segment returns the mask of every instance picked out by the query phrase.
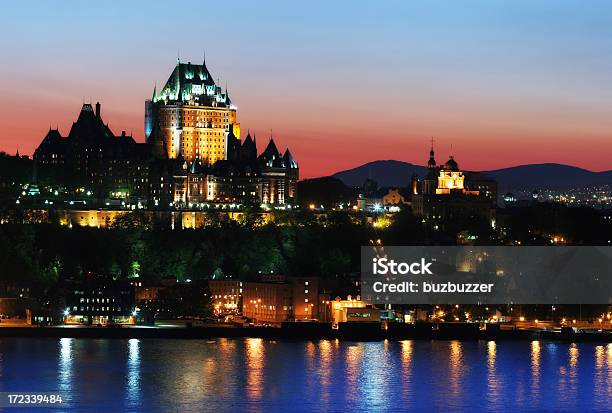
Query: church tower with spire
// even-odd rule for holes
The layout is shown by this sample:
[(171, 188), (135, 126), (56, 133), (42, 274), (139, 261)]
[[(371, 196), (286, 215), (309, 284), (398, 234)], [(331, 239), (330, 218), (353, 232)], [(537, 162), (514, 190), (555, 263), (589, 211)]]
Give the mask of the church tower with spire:
[(434, 151), (433, 141), (433, 137), (432, 136), (431, 143), (431, 148), (429, 153), (430, 155), (428, 162), (428, 164), (427, 164), (429, 169), (435, 169), (436, 167), (436, 163)]
[(434, 145), (433, 143), (434, 141), (432, 136), (431, 141), (431, 145), (429, 155), (429, 159), (427, 165), (428, 171), (423, 181), (423, 193), (428, 194), (435, 193), (437, 187), (438, 175), (438, 171), (437, 164), (435, 158)]

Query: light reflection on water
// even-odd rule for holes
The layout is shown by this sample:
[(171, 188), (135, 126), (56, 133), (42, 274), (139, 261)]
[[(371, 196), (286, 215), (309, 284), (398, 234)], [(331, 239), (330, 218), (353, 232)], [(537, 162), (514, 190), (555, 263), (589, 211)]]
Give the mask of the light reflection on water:
[(137, 406), (138, 404), (140, 393), (140, 380), (141, 376), (140, 369), (140, 339), (129, 339), (128, 342), (127, 376), (127, 383), (126, 381), (128, 405), (133, 406)]
[(73, 374), (72, 353), (72, 346), (74, 339), (70, 338), (61, 338), (59, 341), (58, 373), (58, 381), (59, 391), (64, 394), (72, 394), (72, 378)]
[(499, 404), (500, 398), (499, 398), (502, 385), (500, 378), (497, 372), (497, 345), (495, 341), (487, 341), (487, 394), (488, 404), (497, 408)]
[(594, 405), (596, 409), (610, 409), (610, 401), (612, 385), (612, 342), (606, 346), (602, 345), (597, 345), (595, 348), (594, 394)]
[(345, 379), (347, 384), (346, 389), (346, 399), (352, 403), (357, 403), (359, 399), (359, 392), (358, 394), (360, 379), (360, 361), (363, 355), (363, 349), (364, 343), (353, 344), (355, 343), (345, 346), (340, 347), (345, 351)]
[(535, 340), (531, 342), (531, 405), (534, 406), (537, 404), (539, 398), (540, 392), (540, 366), (541, 352), (540, 341)]
[(412, 383), (412, 372), (413, 368), (412, 364), (413, 352), (413, 341), (409, 340), (405, 340), (400, 342), (401, 350), (401, 355), (402, 367), (401, 371), (402, 383), (402, 398), (409, 404), (412, 399), (412, 393), (411, 389)]
[(269, 341), (252, 339), (185, 340), (154, 340), (0, 339), (0, 390), (5, 391), (57, 391), (67, 396), (79, 411), (255, 411), (400, 411), (413, 409), (439, 411), (571, 410), (608, 410), (612, 396), (612, 344), (575, 344), (540, 342), (415, 341), (343, 342), (326, 340), (306, 342)]
[(449, 347), (450, 352), (448, 360), (449, 360), (450, 372), (450, 383), (449, 390), (451, 395), (455, 400), (461, 396), (462, 374), (464, 366), (463, 365), (463, 349), (460, 341), (455, 340), (450, 342)]
[(246, 395), (249, 400), (258, 401), (262, 396), (264, 388), (264, 379), (265, 349), (264, 340), (259, 338), (249, 338), (245, 340), (247, 344), (246, 353), (246, 362), (245, 366), (247, 373)]

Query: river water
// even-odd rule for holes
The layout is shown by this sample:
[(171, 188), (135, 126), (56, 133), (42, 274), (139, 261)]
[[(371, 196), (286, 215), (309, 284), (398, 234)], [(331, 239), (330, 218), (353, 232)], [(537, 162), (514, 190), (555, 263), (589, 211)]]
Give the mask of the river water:
[(309, 411), (513, 411), (610, 411), (612, 407), (612, 344), (583, 343), (577, 344), (536, 341), (417, 341), (344, 342), (332, 340), (291, 342), (256, 339), (183, 340), (153, 339), (11, 339), (0, 339), (0, 392), (54, 392), (62, 395), (65, 409), (53, 408), (59, 411), (117, 412), (122, 411), (232, 412)]

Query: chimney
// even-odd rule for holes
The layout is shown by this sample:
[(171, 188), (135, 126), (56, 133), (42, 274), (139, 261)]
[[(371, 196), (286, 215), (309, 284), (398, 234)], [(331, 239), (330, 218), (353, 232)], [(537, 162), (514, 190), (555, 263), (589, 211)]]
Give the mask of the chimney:
[(123, 130), (121, 133), (121, 137), (126, 137), (126, 132)]
[(97, 118), (100, 118), (101, 112), (101, 106), (99, 102), (97, 102), (95, 108), (95, 114)]

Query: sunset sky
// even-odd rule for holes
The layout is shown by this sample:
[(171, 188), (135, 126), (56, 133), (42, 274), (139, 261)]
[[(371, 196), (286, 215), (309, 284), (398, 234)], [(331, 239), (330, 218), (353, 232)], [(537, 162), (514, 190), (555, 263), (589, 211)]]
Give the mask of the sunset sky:
[(0, 150), (31, 154), (49, 128), (58, 125), (61, 133), (66, 135), (83, 102), (102, 102), (102, 115), (117, 135), (123, 130), (132, 131), (137, 140), (143, 141), (144, 101), (151, 96), (153, 86), (164, 84), (174, 67), (179, 49), (181, 60), (200, 64), (205, 50), (208, 69), (228, 85), (231, 98), (238, 107), (242, 129), (255, 131), (262, 151), (272, 128), (279, 150), (289, 146), (300, 163), (301, 177), (321, 176), (379, 159), (394, 159), (423, 164), (427, 161), (430, 137), (434, 135), (439, 160), (444, 160), (451, 150), (463, 169), (482, 170), (528, 163), (559, 162), (598, 171), (612, 169), (612, 3), (604, 1), (555, 1), (299, 2), (231, 1), (227, 2), (43, 1), (3, 5), (0, 29)]

